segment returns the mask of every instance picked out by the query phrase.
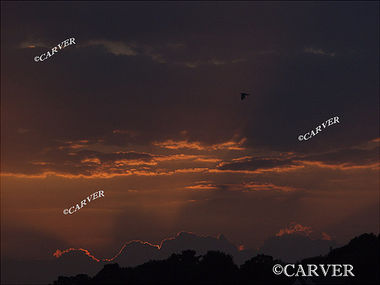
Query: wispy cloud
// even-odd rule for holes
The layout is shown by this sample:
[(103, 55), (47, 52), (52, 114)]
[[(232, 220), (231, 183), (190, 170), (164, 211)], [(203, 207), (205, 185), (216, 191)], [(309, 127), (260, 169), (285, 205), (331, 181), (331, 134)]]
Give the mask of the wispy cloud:
[(188, 68), (197, 68), (201, 66), (213, 66), (211, 65), (217, 66), (221, 66), (229, 64), (233, 64), (243, 62), (247, 60), (248, 59), (242, 58), (228, 59), (212, 58), (208, 60), (196, 60), (192, 61), (178, 62), (178, 64), (182, 65)]
[(271, 183), (263, 183), (249, 182), (251, 183), (247, 183), (243, 184), (243, 186), (246, 190), (253, 191), (278, 191), (289, 192), (297, 190), (294, 187), (286, 186), (275, 185)]
[(188, 148), (186, 149), (203, 150), (244, 150), (243, 144), (246, 142), (246, 138), (243, 138), (238, 141), (236, 141), (232, 140), (216, 144), (211, 145), (207, 145), (203, 143), (197, 141), (191, 142), (187, 140), (183, 140), (177, 141), (173, 140), (169, 140), (158, 142), (154, 142), (153, 144), (162, 148), (171, 149), (183, 149)]
[(186, 186), (185, 188), (187, 189), (196, 190), (216, 190), (219, 188), (216, 185), (211, 183), (212, 182), (206, 181), (200, 181), (196, 183), (195, 184), (195, 185)]
[(24, 42), (20, 43), (19, 48), (25, 49), (30, 48), (37, 48), (41, 47), (46, 48), (50, 46), (47, 43), (40, 40), (28, 40), (26, 41), (22, 41)]
[(202, 146), (200, 142), (190, 142), (186, 140), (179, 141), (169, 140), (165, 140), (167, 141), (158, 142), (154, 142), (153, 145), (158, 146), (162, 148), (171, 149), (181, 149), (185, 148), (192, 149), (200, 150), (204, 150), (205, 148), (206, 147)]
[[(110, 178), (118, 176), (168, 176), (186, 173), (249, 175), (281, 174), (300, 171), (307, 172), (318, 171), (318, 169), (326, 169), (342, 173), (349, 173), (366, 170), (376, 172), (379, 168), (379, 163), (375, 159), (378, 147), (378, 139), (373, 139), (366, 145), (360, 145), (359, 149), (342, 149), (319, 154), (281, 153), (270, 152), (265, 155), (253, 155), (250, 149), (245, 147), (246, 138), (235, 138), (215, 144), (209, 144), (200, 141), (178, 140), (170, 140), (154, 142), (153, 145), (158, 147), (148, 152), (128, 150), (123, 152), (124, 147), (108, 148), (98, 139), (82, 139), (66, 141), (57, 141), (55, 146), (44, 149), (42, 157), (34, 156), (27, 161), (3, 170), (2, 175), (18, 177), (43, 178), (51, 175), (69, 178)], [(247, 191), (274, 190), (283, 191), (292, 191), (293, 189), (271, 184), (247, 183), (243, 189)], [(116, 130), (117, 135), (123, 135), (124, 131)]]
[[(180, 42), (157, 45), (142, 44), (135, 41), (131, 41), (127, 42), (122, 40), (98, 39), (91, 39), (80, 44), (77, 48), (96, 47), (102, 47), (106, 52), (115, 56), (124, 56), (131, 57), (138, 56), (149, 57), (152, 61), (163, 64), (168, 63), (183, 66), (189, 68), (196, 68), (202, 66), (221, 66), (229, 64), (234, 64), (246, 61), (248, 59), (241, 57), (224, 59), (213, 57), (211, 54), (208, 58), (189, 60), (184, 59), (186, 55), (176, 59), (172, 58), (173, 52), (177, 51), (177, 50), (186, 48), (185, 44)], [(50, 48), (54, 47), (54, 44), (47, 44), (47, 41), (41, 40), (27, 40), (20, 43), (19, 47), (24, 49), (29, 48), (38, 48), (36, 47)]]
[(286, 234), (296, 234), (294, 233), (301, 234), (307, 236), (311, 236), (309, 235), (313, 232), (312, 231), (311, 227), (307, 226), (302, 226), (301, 224), (297, 224), (293, 222), (289, 226), (285, 228), (280, 230), (276, 235), (277, 236), (282, 236)]
[(116, 56), (145, 56), (151, 58), (155, 62), (162, 63), (166, 63), (166, 59), (164, 57), (161, 53), (157, 51), (157, 49), (152, 46), (146, 45), (142, 45), (135, 42), (128, 43), (121, 41), (114, 41), (102, 39), (103, 40), (91, 40), (84, 44), (84, 46), (102, 46), (107, 52)]
[(305, 48), (304, 51), (306, 53), (317, 55), (319, 55), (333, 57), (337, 54), (333, 52), (329, 52), (319, 48), (319, 49), (311, 47), (307, 47), (309, 48)]
[(291, 159), (271, 158), (255, 158), (249, 157), (238, 158), (240, 159), (234, 159), (230, 162), (221, 162), (217, 168), (221, 170), (252, 170), (265, 169), (269, 169), (277, 167), (286, 167), (296, 165), (299, 163), (294, 163)]
[(312, 239), (332, 240), (331, 236), (328, 234), (324, 232), (317, 232), (313, 230), (311, 226), (304, 226), (298, 223), (292, 222), (285, 228), (280, 230), (275, 236), (280, 237), (286, 235), (293, 235), (293, 234), (306, 236)]
[(102, 46), (110, 53), (117, 56), (119, 55), (130, 56), (134, 56), (138, 55), (135, 44), (128, 44), (120, 41), (100, 40), (91, 40), (85, 45), (90, 46)]
[(81, 159), (81, 163), (90, 163), (101, 164), (101, 162), (99, 158), (86, 158), (82, 160)]

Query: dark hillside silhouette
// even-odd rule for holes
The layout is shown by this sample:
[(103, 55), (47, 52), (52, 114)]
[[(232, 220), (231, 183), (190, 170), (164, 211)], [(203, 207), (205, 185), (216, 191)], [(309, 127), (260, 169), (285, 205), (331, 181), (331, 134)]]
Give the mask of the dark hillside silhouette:
[(260, 249), (260, 253), (273, 256), (274, 258), (281, 259), (288, 262), (295, 262), (300, 261), (305, 258), (313, 257), (314, 256), (327, 254), (329, 252), (329, 248), (336, 246), (334, 241), (319, 239), (311, 239), (310, 237), (297, 234), (291, 234), (293, 235), (286, 234), (288, 235), (277, 236), (269, 238), (265, 241), (263, 246)]
[[(364, 234), (353, 239), (345, 246), (339, 248), (333, 249), (330, 253), (325, 256), (319, 257), (309, 258), (302, 261), (303, 264), (311, 263), (318, 264), (353, 264), (355, 277), (346, 277), (348, 284), (380, 284), (379, 274), (380, 270), (380, 235), (376, 237), (374, 234)], [(323, 277), (318, 278), (314, 277), (312, 282), (320, 282), (321, 285), (323, 280), (324, 281), (329, 278)], [(336, 277), (330, 277), (329, 284), (342, 284), (340, 283), (336, 283)]]
[(274, 284), (272, 285), (279, 284), (292, 284), (295, 279), (282, 276), (278, 276), (273, 274), (272, 267), (276, 264), (284, 264), (279, 260), (274, 260), (272, 256), (271, 256), (261, 254), (245, 262), (240, 268), (240, 284)]
[(105, 265), (101, 271), (91, 278), (83, 274), (72, 277), (64, 277), (60, 276), (54, 285), (87, 285), (110, 284), (274, 284), (361, 284), (379, 284), (379, 251), (380, 237), (373, 234), (364, 234), (353, 239), (345, 246), (331, 250), (327, 255), (304, 259), (300, 264), (353, 264), (355, 277), (333, 277), (329, 276), (311, 277), (288, 277), (284, 275), (275, 275), (272, 271), (273, 264), (288, 264), (267, 255), (258, 255), (252, 258), (239, 267), (235, 265), (231, 256), (219, 251), (210, 251), (203, 255), (196, 255), (195, 250), (187, 250), (179, 254), (172, 254), (168, 259), (150, 261), (138, 266), (122, 268), (117, 263)]

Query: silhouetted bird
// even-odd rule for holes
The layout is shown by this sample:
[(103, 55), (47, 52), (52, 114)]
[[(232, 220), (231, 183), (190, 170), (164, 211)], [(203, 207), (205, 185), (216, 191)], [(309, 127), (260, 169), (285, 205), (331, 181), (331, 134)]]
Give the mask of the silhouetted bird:
[(249, 95), (251, 94), (245, 93), (241, 93), (241, 100), (243, 100)]

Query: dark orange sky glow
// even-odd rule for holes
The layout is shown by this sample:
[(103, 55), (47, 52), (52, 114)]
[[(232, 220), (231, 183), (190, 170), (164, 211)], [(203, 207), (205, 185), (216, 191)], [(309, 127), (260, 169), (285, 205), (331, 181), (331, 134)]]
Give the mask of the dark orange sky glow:
[[(215, 238), (221, 234), (239, 248), (257, 250), (270, 238), (297, 233), (313, 239), (344, 243), (359, 233), (379, 231), (379, 162), (378, 31), (378, 10), (372, 5), (329, 5), (301, 3), (292, 5), (224, 2), (204, 4), (188, 2), (159, 4), (119, 3), (108, 6), (102, 2), (86, 3), (2, 3), (1, 80), (1, 259), (20, 262), (51, 261), (77, 251), (94, 261), (113, 261), (131, 241), (140, 241), (159, 248), (158, 244), (182, 231)], [(49, 50), (65, 39), (74, 37), (76, 42), (41, 63), (32, 59)], [(64, 215), (63, 210), (79, 203), (87, 196), (102, 189), (104, 196), (71, 215)], [(298, 136), (312, 130), (327, 119), (339, 116), (339, 121), (306, 141), (299, 141)], [(240, 92), (251, 93), (245, 100), (240, 100)]]

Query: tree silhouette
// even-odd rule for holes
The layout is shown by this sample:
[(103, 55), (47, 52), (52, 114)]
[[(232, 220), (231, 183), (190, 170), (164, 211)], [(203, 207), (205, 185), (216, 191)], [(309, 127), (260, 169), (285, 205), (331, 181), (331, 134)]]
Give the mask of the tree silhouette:
[(146, 284), (176, 284), (180, 285), (201, 284), (274, 284), (347, 284), (379, 284), (379, 252), (380, 237), (373, 234), (364, 234), (353, 239), (345, 246), (331, 250), (326, 256), (321, 256), (305, 259), (300, 263), (304, 265), (309, 264), (353, 264), (355, 277), (334, 277), (330, 276), (308, 277), (288, 277), (283, 274), (275, 275), (272, 271), (273, 265), (278, 264), (286, 265), (279, 260), (275, 260), (269, 255), (258, 255), (245, 262), (240, 268), (235, 265), (231, 256), (219, 251), (209, 251), (205, 255), (197, 256), (195, 250), (187, 250), (179, 254), (173, 254), (165, 260), (153, 260), (135, 267), (122, 268), (117, 264), (108, 264), (92, 278), (84, 274), (80, 274), (74, 277), (67, 277), (59, 276), (53, 285), (88, 285), (111, 284), (141, 285)]
[(258, 255), (245, 262), (240, 268), (240, 283), (243, 284), (291, 284), (294, 282), (294, 278), (289, 278), (282, 275), (278, 276), (273, 273), (272, 269), (275, 264), (282, 264), (281, 260), (274, 260), (272, 256), (264, 255)]
[(199, 266), (199, 271), (200, 277), (199, 284), (237, 284), (238, 276), (238, 267), (235, 265), (231, 256), (219, 251), (209, 251), (206, 255), (202, 257)]

